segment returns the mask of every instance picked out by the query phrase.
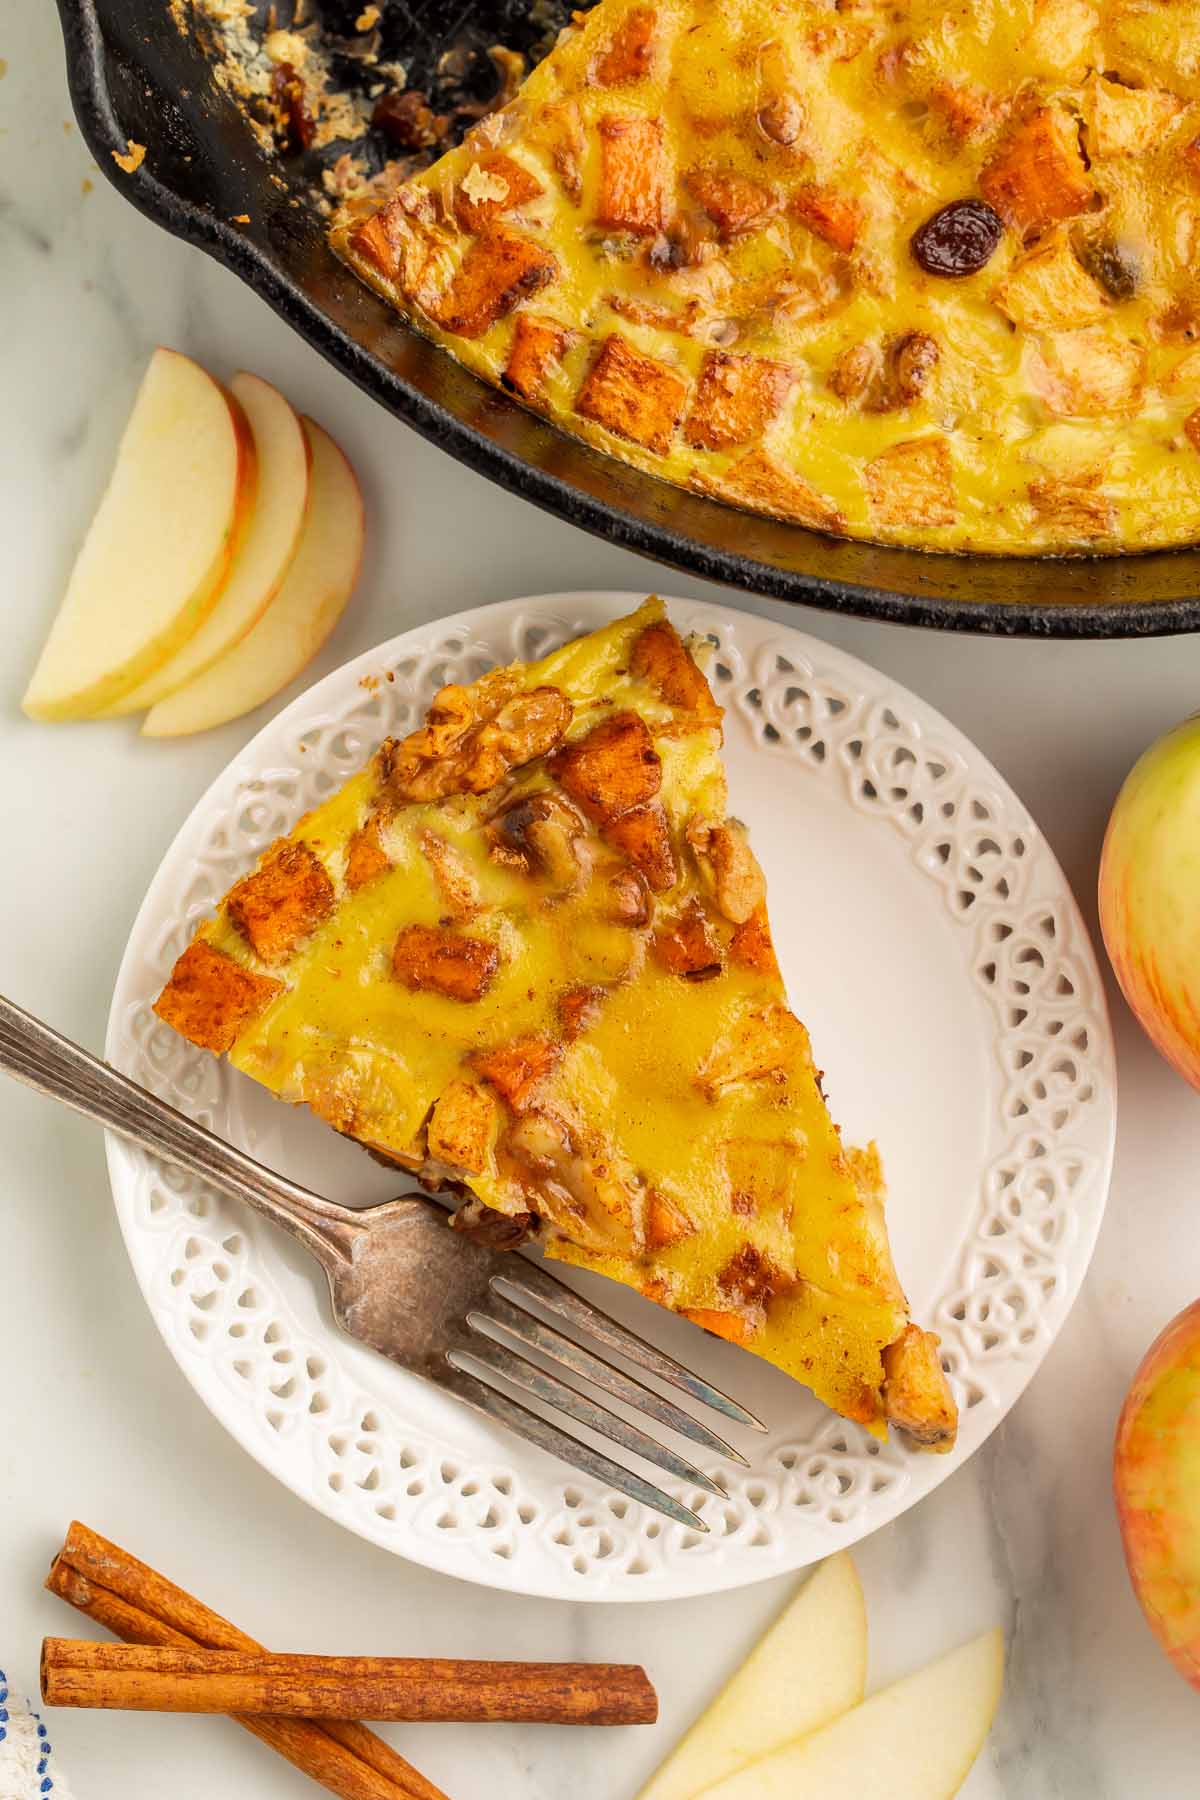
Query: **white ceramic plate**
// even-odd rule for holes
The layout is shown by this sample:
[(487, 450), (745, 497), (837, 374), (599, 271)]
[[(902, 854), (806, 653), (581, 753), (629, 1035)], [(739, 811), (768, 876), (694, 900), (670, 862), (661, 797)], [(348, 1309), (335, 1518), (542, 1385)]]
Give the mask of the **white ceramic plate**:
[[(675, 624), (714, 639), (713, 683), (725, 709), (731, 807), (747, 820), (768, 876), (774, 932), (793, 1003), (812, 1031), (834, 1111), (851, 1142), (877, 1136), (889, 1175), (891, 1240), (916, 1317), (939, 1331), (962, 1411), (954, 1454), (934, 1457), (877, 1442), (824, 1410), (787, 1377), (608, 1283), (582, 1279), (599, 1302), (739, 1396), (770, 1425), (768, 1437), (741, 1436), (751, 1471), (727, 1469), (728, 1502), (685, 1493), (711, 1527), (706, 1536), (682, 1530), (578, 1477), (335, 1331), (319, 1272), (288, 1239), (237, 1206), (113, 1138), (108, 1151), (116, 1204), (135, 1272), (169, 1349), (204, 1402), (258, 1461), (314, 1506), (381, 1546), (454, 1575), (515, 1590), (574, 1599), (639, 1600), (706, 1593), (799, 1567), (865, 1535), (912, 1506), (978, 1449), (1022, 1391), (1060, 1328), (1084, 1276), (1107, 1196), (1115, 1123), (1114, 1060), (1101, 983), (1084, 925), (1058, 865), (1020, 801), (957, 729), (877, 671), (799, 632), (724, 607), (672, 601)], [(111, 1062), (278, 1168), (350, 1204), (390, 1197), (401, 1183), (301, 1110), (288, 1108), (159, 1024), (149, 1007), (198, 921), (274, 838), (357, 768), (385, 735), (411, 729), (442, 682), (470, 679), (492, 662), (534, 656), (638, 603), (640, 594), (582, 593), (504, 602), (409, 632), (330, 675), (268, 725), (201, 799), (164, 859), (132, 931), (113, 1001), (107, 1048)]]

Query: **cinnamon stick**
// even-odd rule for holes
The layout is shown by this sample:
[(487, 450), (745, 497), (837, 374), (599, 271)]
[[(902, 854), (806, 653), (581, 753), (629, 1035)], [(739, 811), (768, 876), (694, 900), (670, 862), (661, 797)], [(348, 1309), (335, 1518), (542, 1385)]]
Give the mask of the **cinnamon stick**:
[[(262, 1649), (253, 1639), (148, 1566), (78, 1522), (73, 1522), (46, 1580), (45, 1587), (128, 1643)], [(235, 1721), (340, 1800), (448, 1800), (446, 1795), (368, 1728), (355, 1721), (313, 1721), (265, 1715), (237, 1717)]]
[(413, 1658), (280, 1655), (257, 1651), (145, 1645), (125, 1646), (49, 1637), (42, 1651), (42, 1697), (49, 1705), (153, 1711), (279, 1715), (324, 1719), (363, 1718), (431, 1722), (514, 1722), (571, 1725), (622, 1725), (655, 1722), (657, 1699), (644, 1670), (632, 1665), (523, 1663)]

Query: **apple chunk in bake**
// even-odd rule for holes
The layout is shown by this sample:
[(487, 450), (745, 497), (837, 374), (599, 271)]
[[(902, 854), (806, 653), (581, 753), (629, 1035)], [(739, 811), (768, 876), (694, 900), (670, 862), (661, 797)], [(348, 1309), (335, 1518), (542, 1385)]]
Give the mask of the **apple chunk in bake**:
[(844, 1147), (824, 1102), (805, 1029), (789, 1008), (771, 940), (763, 876), (742, 826), (728, 816), (720, 709), (689, 650), (655, 601), (530, 665), (517, 664), (439, 692), (421, 729), (383, 745), (364, 770), (268, 851), (197, 934), (156, 1003), (161, 1018), (289, 1101), (305, 1103), (332, 1125), (424, 1179), (469, 1192), (455, 1224), (515, 1240), (536, 1235), (549, 1256), (604, 1273), (789, 1372), (835, 1409), (881, 1436), (892, 1421), (930, 1449), (952, 1445), (957, 1417), (932, 1336), (913, 1323), (889, 1253), (878, 1155)]

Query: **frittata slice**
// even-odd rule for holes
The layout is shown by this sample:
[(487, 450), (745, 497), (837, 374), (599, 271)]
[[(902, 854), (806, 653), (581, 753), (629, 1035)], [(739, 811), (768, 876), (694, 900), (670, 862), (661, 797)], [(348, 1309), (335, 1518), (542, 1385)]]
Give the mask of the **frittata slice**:
[(421, 729), (384, 744), (361, 773), (273, 846), (195, 936), (155, 1006), (185, 1036), (422, 1179), (466, 1194), (456, 1225), (508, 1244), (536, 1235), (551, 1256), (605, 1273), (786, 1370), (838, 1411), (882, 1435), (889, 1417), (932, 1448), (953, 1443), (956, 1411), (931, 1336), (911, 1324), (888, 1246), (877, 1152), (844, 1149), (826, 1108), (804, 1027), (789, 1009), (771, 941), (763, 876), (741, 825), (727, 814), (720, 707), (657, 600), (531, 665), (514, 665), (439, 692)]

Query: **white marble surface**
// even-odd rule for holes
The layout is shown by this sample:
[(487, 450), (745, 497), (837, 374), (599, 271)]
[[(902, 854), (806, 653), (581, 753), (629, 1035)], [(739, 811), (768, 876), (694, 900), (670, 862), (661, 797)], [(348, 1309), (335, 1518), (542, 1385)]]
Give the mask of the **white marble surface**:
[[(664, 579), (653, 567), (515, 502), (428, 447), (325, 366), (227, 273), (146, 223), (96, 175), (70, 121), (53, 10), (42, 0), (5, 0), (0, 26), (0, 532), (4, 634), (0, 657), (0, 840), (6, 847), (0, 987), (93, 1047), (100, 1044), (114, 969), (136, 904), (182, 814), (260, 721), (252, 718), (191, 742), (143, 744), (128, 725), (37, 728), (16, 704), (103, 475), (136, 379), (156, 340), (188, 350), (224, 374), (243, 364), (274, 380), (337, 434), (365, 476), (373, 539), (360, 595), (313, 672), (321, 673), (407, 624), (508, 595), (571, 587), (652, 587)], [(97, 1132), (7, 1084), (0, 1093), (0, 1658), (18, 1682), (35, 1680), (40, 1636), (73, 1630), (73, 1619), (39, 1589), (44, 1563), (73, 1515), (134, 1547), (276, 1646), (303, 1649), (642, 1658), (659, 1681), (664, 1717), (656, 1731), (597, 1734), (510, 1728), (406, 1728), (394, 1738), (458, 1800), (623, 1800), (771, 1617), (792, 1584), (780, 1581), (716, 1599), (612, 1610), (500, 1598), (391, 1559), (312, 1513), (257, 1468), (203, 1411), (164, 1352), (133, 1282), (113, 1220)], [(873, 1680), (885, 1680), (996, 1621), (1010, 1634), (1008, 1690), (993, 1741), (962, 1792), (977, 1800), (1194, 1800), (1200, 1701), (1162, 1660), (1129, 1595), (1109, 1495), (1109, 1446), (1119, 1400), (1139, 1354), (1164, 1321), (1200, 1289), (1194, 1170), (1200, 1157), (1200, 1101), (1156, 1059), (1117, 1003), (1123, 1105), (1113, 1197), (1092, 1274), (1065, 1332), (1015, 1414), (971, 1466), (857, 1554), (871, 1605)], [(1033, 806), (1089, 910), (1103, 820), (1121, 776), (1143, 745), (1197, 704), (1194, 641), (1068, 646), (955, 639), (833, 619), (739, 598), (736, 603), (786, 616), (894, 673), (968, 730)], [(66, 1713), (52, 1719), (53, 1736), (81, 1800), (153, 1793), (194, 1800), (222, 1791), (270, 1800), (314, 1790), (223, 1721)], [(672, 574), (674, 591), (734, 599)]]

